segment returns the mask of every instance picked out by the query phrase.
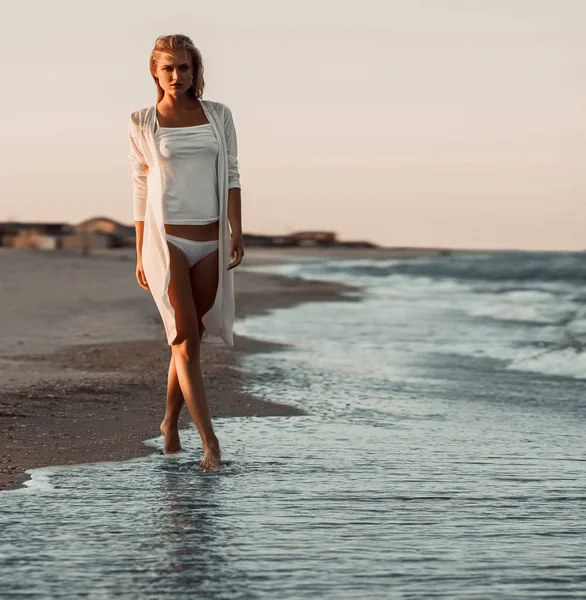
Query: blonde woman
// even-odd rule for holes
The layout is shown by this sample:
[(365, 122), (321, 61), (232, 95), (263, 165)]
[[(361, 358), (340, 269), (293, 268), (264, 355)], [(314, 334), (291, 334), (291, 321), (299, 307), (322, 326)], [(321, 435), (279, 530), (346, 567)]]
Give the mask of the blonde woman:
[(204, 80), (201, 54), (188, 36), (176, 34), (158, 37), (150, 56), (150, 71), (158, 90), (157, 104), (132, 112), (128, 125), (133, 186), (133, 210), (136, 229), (137, 251), (136, 277), (140, 286), (150, 291), (161, 316), (171, 351), (165, 416), (159, 430), (165, 437), (165, 453), (178, 452), (181, 448), (178, 430), (179, 415), (184, 401), (201, 436), (203, 455), (200, 465), (205, 471), (221, 467), (220, 446), (213, 428), (200, 361), (200, 344), (204, 342), (233, 346), (234, 299), (233, 268), (240, 264), (244, 255), (241, 219), (241, 196), (236, 134), (230, 108), (219, 102), (202, 99)]

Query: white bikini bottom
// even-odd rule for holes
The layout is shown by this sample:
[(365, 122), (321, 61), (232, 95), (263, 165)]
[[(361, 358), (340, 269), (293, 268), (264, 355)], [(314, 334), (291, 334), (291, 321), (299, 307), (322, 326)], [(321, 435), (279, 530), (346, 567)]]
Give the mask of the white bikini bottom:
[(200, 241), (192, 240), (176, 236), (166, 233), (166, 239), (182, 251), (186, 258), (190, 268), (206, 256), (218, 248), (219, 245), (218, 240), (204, 241)]

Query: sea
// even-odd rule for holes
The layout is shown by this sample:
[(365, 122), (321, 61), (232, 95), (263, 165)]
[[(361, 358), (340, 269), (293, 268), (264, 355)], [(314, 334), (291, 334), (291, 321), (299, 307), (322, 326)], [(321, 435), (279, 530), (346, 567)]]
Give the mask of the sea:
[(291, 417), (251, 417), (214, 419), (226, 466), (215, 474), (199, 470), (200, 442), (195, 428), (182, 431), (183, 453), (164, 456), (162, 437), (145, 441), (155, 452), (130, 461), (32, 469), (25, 488), (0, 492), (0, 598), (152, 598), (367, 599), (372, 598), (521, 599), (586, 598), (586, 253), (502, 251), (459, 253), (407, 259), (345, 260), (306, 258), (269, 266), (242, 266), (243, 270), (270, 272), (293, 278), (347, 283), (357, 287), (336, 301), (309, 302), (236, 321), (235, 333), (278, 343), (273, 349), (244, 356), (242, 368), (254, 374), (246, 389), (264, 398), (303, 408), (308, 414)]

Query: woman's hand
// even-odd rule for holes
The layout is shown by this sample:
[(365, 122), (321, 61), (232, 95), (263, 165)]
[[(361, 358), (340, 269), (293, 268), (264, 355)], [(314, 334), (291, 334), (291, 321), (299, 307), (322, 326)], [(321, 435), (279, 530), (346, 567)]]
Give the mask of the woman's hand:
[(141, 259), (137, 261), (136, 273), (136, 277), (138, 282), (140, 286), (147, 290), (150, 290), (144, 272)]
[(239, 265), (241, 262), (244, 255), (243, 237), (241, 232), (232, 232), (231, 238), (230, 251), (230, 257), (235, 256), (235, 258), (233, 262), (228, 265), (227, 271)]

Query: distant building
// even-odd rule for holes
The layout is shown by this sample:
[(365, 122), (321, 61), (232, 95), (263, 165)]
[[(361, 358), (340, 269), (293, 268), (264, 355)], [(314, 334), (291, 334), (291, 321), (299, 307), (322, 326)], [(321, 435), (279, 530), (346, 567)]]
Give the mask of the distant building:
[(112, 247), (112, 235), (98, 231), (93, 232), (79, 231), (74, 231), (70, 234), (61, 236), (60, 241), (60, 249), (69, 250), (80, 250), (85, 253), (90, 251), (93, 249), (102, 249)]
[(265, 235), (261, 235), (249, 234), (243, 233), (243, 242), (245, 246), (268, 246), (272, 245), (270, 236)]
[(291, 234), (291, 238), (297, 242), (297, 245), (302, 246), (333, 245), (337, 243), (337, 235), (335, 232), (327, 231), (302, 231)]
[[(80, 250), (85, 253), (96, 248), (136, 248), (136, 237), (135, 224), (127, 225), (105, 216), (91, 217), (74, 225), (66, 223), (22, 222), (0, 222), (0, 246), (8, 246), (16, 248), (34, 248), (46, 250)], [(351, 248), (374, 248), (378, 245), (365, 241), (338, 241), (335, 231), (302, 231), (281, 235), (242, 234), (245, 246), (260, 247), (332, 246)]]
[(341, 242), (340, 240), (336, 245), (341, 247), (350, 248), (375, 248), (380, 246), (371, 242), (365, 241), (347, 241)]
[(264, 247), (271, 247), (296, 246), (298, 242), (290, 236), (286, 235), (278, 236), (251, 234), (243, 233), (243, 241), (245, 246)]
[(276, 236), (269, 236), (270, 244), (271, 246), (286, 247), (297, 246), (298, 244), (297, 240), (292, 237), (293, 236), (287, 235), (278, 235)]
[(352, 241), (342, 242), (337, 240), (337, 233), (329, 231), (301, 231), (285, 235), (261, 235), (243, 234), (243, 239), (245, 246), (289, 247), (306, 246), (331, 246), (351, 248), (374, 248), (378, 245), (365, 241)]
[(72, 230), (72, 226), (67, 223), (18, 222), (0, 222), (0, 242), (2, 246), (21, 248), (56, 249), (60, 248), (60, 240), (61, 236), (69, 234)]
[(126, 225), (107, 217), (94, 217), (83, 221), (74, 226), (74, 232), (81, 234), (86, 234), (107, 236), (109, 240), (108, 247), (135, 247), (136, 243), (136, 233), (134, 225)]
[(76, 225), (65, 223), (19, 222), (10, 222), (0, 223), (0, 245), (17, 248), (33, 248), (47, 250), (56, 250), (60, 249), (89, 251), (95, 248), (128, 247), (134, 247), (136, 243), (135, 226), (128, 226), (106, 217), (96, 217), (83, 221)]

